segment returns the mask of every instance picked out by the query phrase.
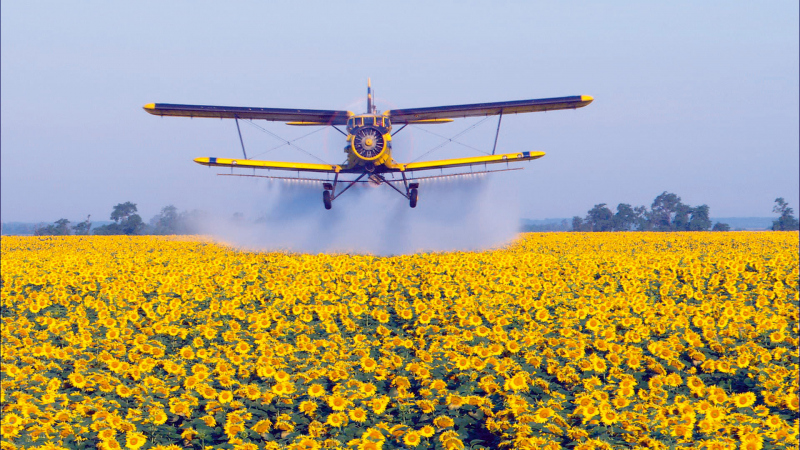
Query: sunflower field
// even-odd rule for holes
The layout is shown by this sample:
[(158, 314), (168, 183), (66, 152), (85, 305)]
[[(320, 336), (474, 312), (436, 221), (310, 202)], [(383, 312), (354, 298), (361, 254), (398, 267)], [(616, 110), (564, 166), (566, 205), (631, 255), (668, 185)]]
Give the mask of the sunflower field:
[(695, 232), (685, 233), (528, 233), (509, 246), (492, 251), (435, 253), (382, 257), (341, 254), (258, 253), (234, 249), (195, 237), (2, 237), (1, 272), (2, 360), (0, 400), (2, 449), (30, 448), (109, 449), (301, 449), (478, 448), (595, 449), (644, 448), (751, 449), (798, 448), (798, 232)]

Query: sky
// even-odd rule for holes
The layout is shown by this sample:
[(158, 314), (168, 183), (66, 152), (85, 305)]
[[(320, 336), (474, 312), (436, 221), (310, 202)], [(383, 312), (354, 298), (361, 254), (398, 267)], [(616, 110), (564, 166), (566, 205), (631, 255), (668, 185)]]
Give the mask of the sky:
[[(531, 1), (351, 2), (212, 2), (208, 1), (136, 2), (2, 2), (0, 20), (1, 155), (2, 221), (54, 221), (60, 218), (106, 220), (115, 204), (134, 201), (145, 221), (171, 203), (181, 210), (203, 209), (223, 216), (251, 209), (261, 202), (281, 202), (262, 180), (215, 176), (218, 171), (191, 162), (198, 156), (238, 157), (242, 154), (234, 122), (227, 120), (154, 117), (141, 108), (150, 102), (237, 106), (364, 110), (367, 78), (371, 78), (378, 110), (591, 94), (595, 101), (583, 109), (504, 116), (496, 151), (545, 151), (546, 157), (521, 165), (525, 170), (491, 175), (494, 195), (515, 199), (507, 205), (519, 218), (537, 219), (581, 216), (598, 203), (647, 205), (664, 190), (679, 195), (687, 205), (709, 204), (712, 217), (771, 217), (775, 197), (784, 197), (797, 212), (799, 181), (798, 2), (718, 1), (696, 2), (535, 2)], [(491, 150), (498, 121), (471, 118), (444, 125), (409, 127), (394, 138), (394, 155), (398, 161), (470, 156)], [(245, 145), (251, 158), (336, 163), (344, 161), (344, 137), (329, 127), (295, 142), (304, 152), (284, 146), (276, 138), (247, 122), (241, 124)], [(260, 120), (258, 126), (289, 140), (315, 130)], [(446, 138), (476, 125), (454, 142), (428, 153)], [(408, 207), (386, 200), (373, 208)], [(467, 189), (464, 198), (448, 197), (452, 202), (471, 202)]]

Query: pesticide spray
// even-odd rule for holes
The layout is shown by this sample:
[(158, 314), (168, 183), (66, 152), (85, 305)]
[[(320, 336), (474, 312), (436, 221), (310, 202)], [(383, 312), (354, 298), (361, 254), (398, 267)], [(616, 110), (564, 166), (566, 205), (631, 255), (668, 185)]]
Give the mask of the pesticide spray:
[(318, 183), (297, 183), (260, 179), (249, 194), (254, 200), (250, 211), (243, 211), (243, 217), (236, 220), (219, 218), (208, 219), (200, 225), (200, 232), (213, 236), (218, 242), (251, 251), (285, 251), (307, 253), (355, 253), (379, 255), (392, 255), (439, 251), (470, 251), (497, 248), (515, 239), (519, 225), (518, 199), (499, 177), (474, 176), (423, 180), (420, 187), (420, 199), (417, 208), (409, 208), (407, 200), (384, 186), (359, 185), (340, 198), (331, 210), (323, 209)]

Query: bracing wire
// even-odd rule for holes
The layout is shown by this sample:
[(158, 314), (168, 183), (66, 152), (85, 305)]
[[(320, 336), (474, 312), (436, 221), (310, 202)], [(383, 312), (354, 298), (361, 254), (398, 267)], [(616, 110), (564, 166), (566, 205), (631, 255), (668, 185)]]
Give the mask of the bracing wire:
[[(479, 125), (487, 120), (491, 116), (486, 116), (486, 117), (460, 132), (450, 138), (441, 137), (447, 140), (432, 148), (410, 162), (415, 162), (427, 155), (443, 147), (451, 142), (460, 143), (454, 140), (458, 137), (473, 129)], [(466, 145), (465, 143), (461, 145)]]
[(455, 143), (471, 149), (484, 154), (489, 155), (489, 152), (486, 152), (477, 148), (445, 136), (420, 127), (415, 127), (418, 129), (425, 132), (441, 138), (446, 139)]
[(279, 145), (253, 156), (259, 156), (267, 153), (287, 145), (296, 149), (310, 156), (323, 163), (328, 164), (327, 162), (309, 152), (293, 143), (295, 142), (320, 131), (324, 128), (321, 127), (315, 130), (297, 138), (291, 140), (287, 140), (282, 137), (255, 123), (251, 119), (246, 122), (258, 129), (283, 142)]

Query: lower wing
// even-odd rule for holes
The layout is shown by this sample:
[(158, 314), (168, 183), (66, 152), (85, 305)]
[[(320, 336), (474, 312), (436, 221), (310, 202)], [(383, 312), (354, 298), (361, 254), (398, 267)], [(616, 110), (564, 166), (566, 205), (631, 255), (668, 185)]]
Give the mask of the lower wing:
[(340, 165), (310, 163), (288, 162), (266, 161), (242, 159), (217, 158), (213, 157), (201, 157), (194, 159), (196, 163), (212, 167), (252, 168), (310, 172), (323, 173), (339, 173), (342, 169)]
[(528, 161), (540, 158), (544, 156), (546, 152), (519, 152), (517, 153), (512, 153), (471, 157), (460, 158), (399, 164), (398, 167), (399, 171), (410, 172), (425, 170), (440, 169), (456, 167), (477, 166), (491, 164), (498, 164), (515, 162)]

